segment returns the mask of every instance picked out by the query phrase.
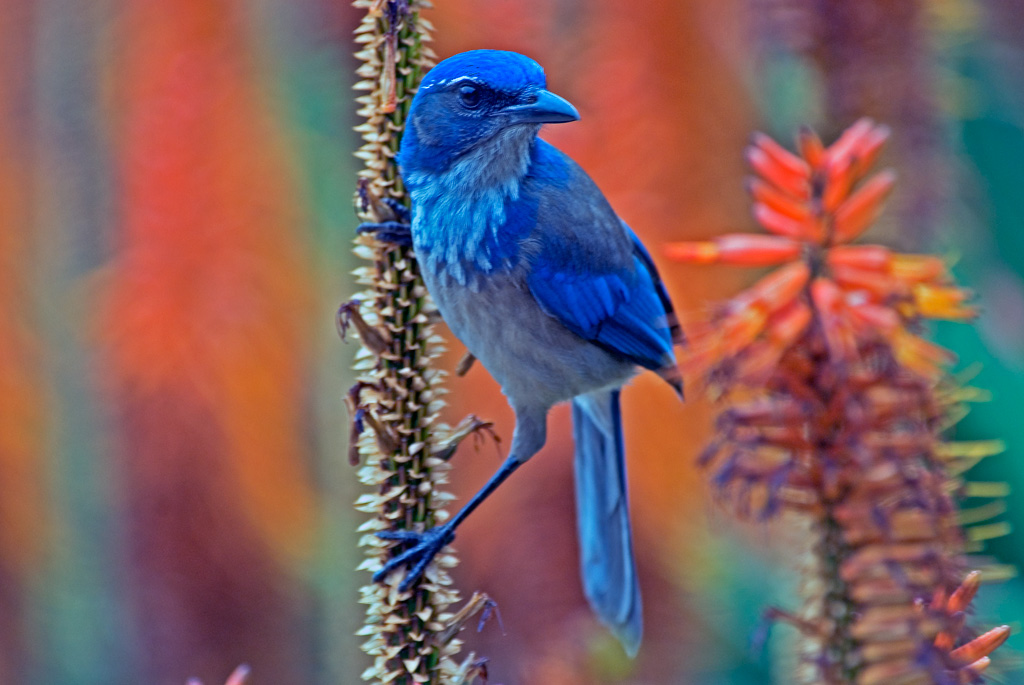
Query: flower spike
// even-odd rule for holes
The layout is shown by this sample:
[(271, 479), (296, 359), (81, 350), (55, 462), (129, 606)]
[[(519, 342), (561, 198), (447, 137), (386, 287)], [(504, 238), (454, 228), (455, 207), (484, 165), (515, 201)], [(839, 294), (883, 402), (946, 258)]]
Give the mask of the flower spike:
[(792, 622), (800, 627), (803, 660), (794, 681), (803, 684), (979, 683), (993, 652), (1010, 634), (1005, 625), (975, 637), (964, 624), (980, 579), (976, 572), (963, 576), (965, 544), (952, 494), (962, 487), (957, 475), (977, 460), (976, 451), (944, 442), (941, 433), (958, 395), (946, 389), (952, 354), (920, 336), (922, 319), (968, 319), (974, 314), (970, 292), (955, 285), (943, 260), (933, 256), (900, 254), (880, 245), (853, 244), (877, 220), (897, 178), (890, 170), (867, 176), (891, 132), (864, 117), (827, 148), (809, 128), (798, 133), (798, 153), (790, 153), (764, 134), (755, 134), (745, 154), (755, 175), (746, 185), (753, 201), (753, 217), (769, 234), (729, 234), (707, 241), (669, 244), (664, 251), (669, 259), (688, 263), (778, 267), (716, 309), (710, 321), (692, 326), (690, 354), (684, 363), (727, 403), (717, 420), (717, 436), (701, 456), (701, 464), (713, 470), (713, 482), (740, 515), (771, 516), (786, 510), (808, 531), (805, 566), (812, 577), (803, 586), (805, 610)]

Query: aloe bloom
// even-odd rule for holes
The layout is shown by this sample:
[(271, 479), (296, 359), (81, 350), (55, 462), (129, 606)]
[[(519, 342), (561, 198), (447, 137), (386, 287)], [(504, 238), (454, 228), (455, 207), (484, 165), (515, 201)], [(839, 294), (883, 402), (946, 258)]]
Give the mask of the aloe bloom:
[(778, 266), (746, 291), (721, 305), (705, 325), (694, 330), (690, 365), (724, 401), (715, 438), (704, 454), (715, 484), (740, 513), (766, 517), (784, 513), (810, 532), (800, 561), (802, 606), (798, 612), (775, 611), (801, 631), (796, 682), (810, 685), (848, 683), (874, 685), (980, 682), (991, 653), (1010, 632), (1005, 625), (975, 638), (964, 626), (964, 613), (978, 587), (978, 573), (966, 574), (965, 543), (953, 494), (963, 486), (956, 476), (978, 457), (999, 450), (998, 445), (947, 443), (940, 434), (960, 396), (945, 372), (953, 355), (919, 336), (924, 319), (966, 320), (974, 316), (967, 291), (955, 285), (943, 261), (934, 256), (898, 254), (878, 245), (852, 244), (877, 218), (896, 178), (891, 172), (867, 175), (890, 132), (863, 118), (827, 149), (813, 132), (801, 131), (796, 155), (762, 134), (755, 137), (746, 157), (755, 173), (749, 184), (756, 218), (768, 235), (732, 234), (704, 242), (675, 243), (666, 249), (670, 258), (691, 263)]

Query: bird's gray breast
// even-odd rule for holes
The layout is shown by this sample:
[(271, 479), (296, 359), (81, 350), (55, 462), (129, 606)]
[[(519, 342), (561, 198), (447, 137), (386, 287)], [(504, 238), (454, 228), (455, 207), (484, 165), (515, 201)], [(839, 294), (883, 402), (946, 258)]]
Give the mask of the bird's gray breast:
[(528, 289), (521, 274), (514, 272), (492, 274), (475, 289), (469, 289), (452, 278), (447, 271), (423, 268), (424, 279), (445, 321), (453, 333), (498, 381), (514, 406), (547, 406), (596, 389), (621, 385), (636, 372), (633, 364), (616, 357), (570, 331), (555, 318), (544, 312)]

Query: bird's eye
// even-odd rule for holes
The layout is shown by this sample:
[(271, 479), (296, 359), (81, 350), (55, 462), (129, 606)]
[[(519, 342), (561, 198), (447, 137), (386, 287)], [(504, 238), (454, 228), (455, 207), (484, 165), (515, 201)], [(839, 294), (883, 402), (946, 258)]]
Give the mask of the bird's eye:
[(464, 85), (459, 90), (459, 100), (463, 107), (470, 109), (476, 109), (481, 104), (482, 98), (480, 88), (473, 85)]

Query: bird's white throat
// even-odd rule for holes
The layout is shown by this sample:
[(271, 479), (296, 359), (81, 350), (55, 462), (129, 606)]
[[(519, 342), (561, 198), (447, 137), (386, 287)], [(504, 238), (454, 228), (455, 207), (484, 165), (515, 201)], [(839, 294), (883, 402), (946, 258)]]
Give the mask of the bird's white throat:
[(499, 230), (506, 224), (506, 204), (519, 198), (521, 183), (530, 166), (532, 143), (540, 126), (512, 126), (476, 146), (441, 173), (411, 172), (407, 180), (413, 202), (413, 240), (418, 255), (425, 267), (441, 275), (445, 274), (459, 283), (470, 287), (474, 286), (473, 272), (489, 272), (509, 266), (507, 255), (498, 255), (496, 247), (500, 242)]

